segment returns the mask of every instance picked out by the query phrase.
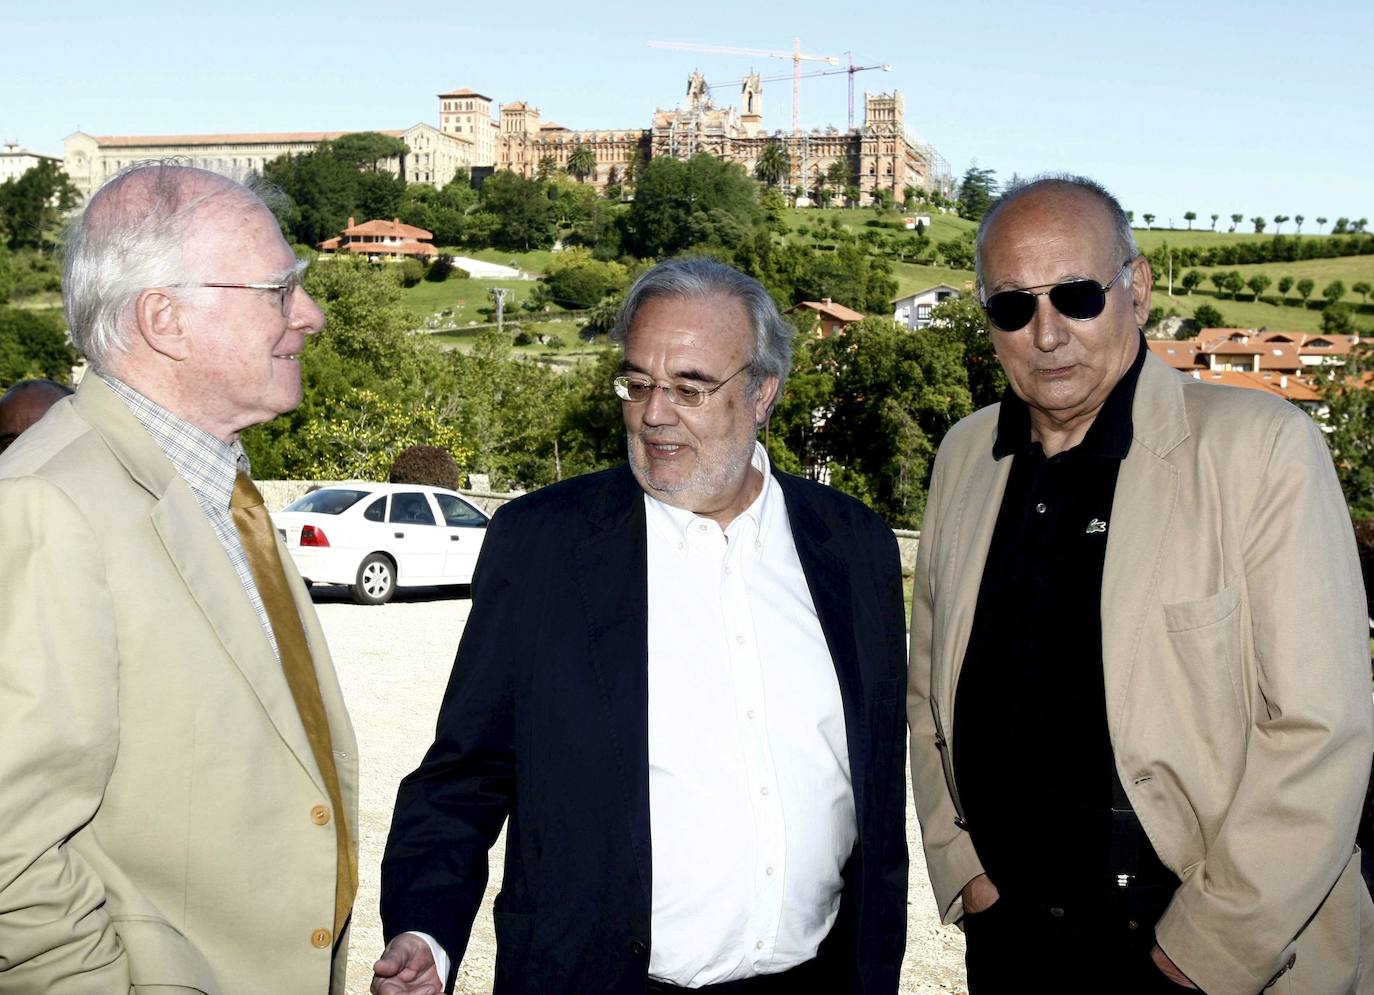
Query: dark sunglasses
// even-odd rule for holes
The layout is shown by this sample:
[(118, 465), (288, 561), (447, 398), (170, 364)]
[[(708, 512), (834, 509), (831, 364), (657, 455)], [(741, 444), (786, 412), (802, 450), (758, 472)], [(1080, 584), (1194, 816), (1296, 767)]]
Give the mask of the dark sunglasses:
[(1034, 316), (1039, 296), (1047, 296), (1055, 308), (1066, 317), (1082, 321), (1097, 318), (1105, 309), (1107, 294), (1133, 260), (1128, 259), (1119, 267), (1111, 281), (1104, 285), (1091, 280), (1074, 280), (1052, 285), (1043, 285), (1046, 289), (1031, 288), (999, 292), (990, 296), (983, 305), (989, 321), (995, 328), (1005, 332), (1014, 332), (1026, 327)]

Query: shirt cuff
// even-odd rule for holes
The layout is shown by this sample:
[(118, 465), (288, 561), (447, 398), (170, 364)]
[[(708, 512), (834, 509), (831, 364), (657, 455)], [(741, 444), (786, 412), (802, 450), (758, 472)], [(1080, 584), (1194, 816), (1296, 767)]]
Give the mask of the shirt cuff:
[(434, 960), (441, 985), (446, 985), (450, 967), (450, 959), (442, 947), (434, 937), (426, 933), (417, 931), (410, 931), (411, 935), (419, 936), (429, 946)]

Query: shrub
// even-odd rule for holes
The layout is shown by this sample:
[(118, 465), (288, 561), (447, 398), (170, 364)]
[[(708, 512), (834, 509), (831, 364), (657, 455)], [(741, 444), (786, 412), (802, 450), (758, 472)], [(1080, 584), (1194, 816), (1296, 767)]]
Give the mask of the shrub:
[(389, 480), (393, 483), (427, 485), (455, 489), (459, 482), (460, 470), (458, 464), (446, 450), (436, 446), (422, 444), (410, 446), (397, 456), (390, 469)]
[(430, 263), (425, 275), (425, 279), (432, 282), (444, 282), (452, 276), (455, 269), (452, 257), (446, 254), (440, 254)]
[(424, 265), (415, 259), (406, 259), (401, 262), (399, 268), (402, 286), (408, 288), (416, 286), (426, 275)]
[(1227, 327), (1223, 315), (1214, 307), (1205, 304), (1198, 307), (1194, 313), (1193, 320), (1198, 328), (1219, 327)]

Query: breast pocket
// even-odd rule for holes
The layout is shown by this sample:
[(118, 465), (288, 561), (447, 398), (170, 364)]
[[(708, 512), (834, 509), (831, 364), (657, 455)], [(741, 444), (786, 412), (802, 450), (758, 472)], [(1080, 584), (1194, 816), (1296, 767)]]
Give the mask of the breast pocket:
[(1242, 682), (1244, 637), (1241, 585), (1237, 583), (1203, 599), (1165, 604), (1161, 607), (1172, 659), (1159, 661), (1157, 688), (1171, 698), (1176, 721), (1194, 726), (1190, 732), (1214, 750), (1216, 761), (1235, 760), (1244, 747), (1248, 698)]

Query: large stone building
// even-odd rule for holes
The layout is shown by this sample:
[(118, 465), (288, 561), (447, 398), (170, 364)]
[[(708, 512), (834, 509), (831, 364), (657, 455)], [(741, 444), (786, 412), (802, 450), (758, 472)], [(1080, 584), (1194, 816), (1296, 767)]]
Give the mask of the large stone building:
[[(64, 138), (64, 169), (84, 199), (122, 168), (143, 160), (172, 158), (240, 180), (282, 155), (311, 152), (323, 141), (337, 139), (348, 132), (312, 132), (144, 136), (94, 136), (78, 131)], [(445, 133), (429, 124), (419, 123), (407, 129), (380, 131), (384, 135), (404, 140), (409, 152), (386, 161), (386, 168), (405, 180), (442, 186), (451, 180), (458, 169), (473, 165), (474, 143), (463, 136)]]
[(933, 149), (916, 141), (906, 132), (901, 92), (865, 94), (863, 125), (845, 132), (832, 127), (794, 134), (764, 131), (761, 107), (761, 81), (756, 73), (742, 81), (739, 107), (717, 106), (701, 73), (691, 74), (684, 103), (674, 108), (655, 110), (649, 128), (575, 130), (541, 119), (539, 109), (523, 101), (499, 105), (499, 121), (491, 118), (492, 99), (463, 88), (439, 95), (441, 130), (472, 138), (480, 151), (487, 136), (493, 136), (491, 159), (474, 159), (474, 165), (488, 165), (533, 177), (546, 158), (564, 170), (575, 148), (586, 144), (593, 154), (596, 165), (587, 180), (599, 189), (621, 181), (637, 164), (662, 155), (686, 160), (700, 151), (739, 164), (751, 175), (766, 146), (777, 143), (787, 151), (790, 171), (784, 185), (789, 192), (799, 187), (809, 200), (823, 184), (837, 197), (843, 193), (827, 178), (833, 163), (843, 163), (849, 184), (859, 189), (859, 204), (870, 204), (876, 190), (886, 190), (900, 203), (908, 186), (926, 191), (947, 179), (939, 174), (944, 163)]

